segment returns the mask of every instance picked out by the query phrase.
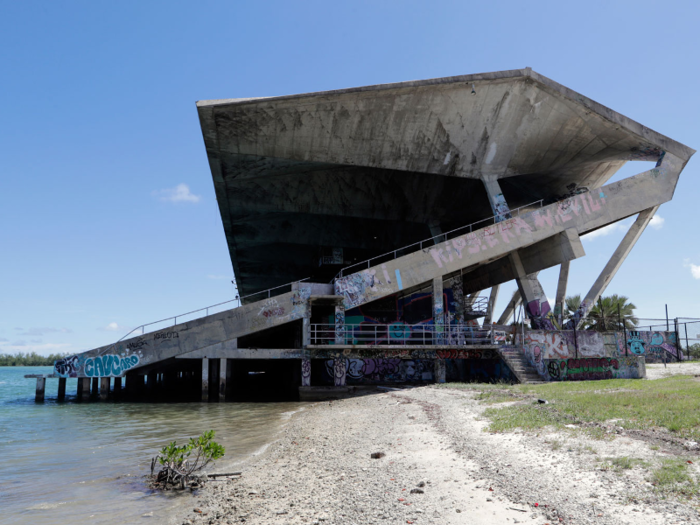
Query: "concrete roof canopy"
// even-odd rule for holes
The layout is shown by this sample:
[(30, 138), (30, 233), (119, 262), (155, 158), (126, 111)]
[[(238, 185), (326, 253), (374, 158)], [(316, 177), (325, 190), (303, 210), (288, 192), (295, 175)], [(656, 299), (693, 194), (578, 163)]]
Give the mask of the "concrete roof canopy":
[[(307, 277), (329, 282), (339, 268), (494, 215), (483, 182), (497, 181), (511, 210), (539, 200), (554, 201), (580, 188), (598, 189), (628, 160), (658, 161), (666, 151), (686, 162), (695, 151), (528, 69), (524, 69), (278, 97), (199, 101), (197, 106), (221, 216), (239, 290), (244, 295)], [(343, 248), (340, 264), (320, 265), (321, 257), (334, 248)]]

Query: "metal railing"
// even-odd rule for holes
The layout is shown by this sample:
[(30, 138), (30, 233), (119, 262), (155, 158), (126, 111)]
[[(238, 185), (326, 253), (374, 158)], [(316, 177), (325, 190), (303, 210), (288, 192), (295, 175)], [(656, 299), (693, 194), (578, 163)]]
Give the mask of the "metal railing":
[[(370, 268), (373, 262), (376, 264), (397, 258), (411, 252), (407, 250), (415, 251), (422, 250), (426, 246), (433, 246), (437, 244), (468, 233), (472, 233), (474, 229), (480, 229), (489, 225), (484, 223), (498, 224), (498, 223), (531, 211), (533, 207), (543, 208), (544, 198), (532, 203), (516, 208), (510, 210), (508, 214), (503, 214), (495, 215), (441, 234), (397, 249), (345, 267), (338, 272), (331, 282), (335, 282), (336, 279), (342, 278), (344, 274), (354, 273), (364, 268)], [(347, 270), (358, 267), (351, 272), (347, 272)], [(476, 228), (476, 225), (481, 225)]]
[(347, 324), (337, 330), (335, 324), (311, 324), (310, 345), (420, 345), (424, 346), (441, 345), (462, 346), (484, 344), (490, 345), (495, 344), (496, 335), (494, 330), (462, 324), (439, 325), (425, 324), (410, 325), (399, 322), (390, 324)]
[[(106, 352), (110, 350), (119, 343), (141, 330), (141, 335), (145, 335), (145, 328), (151, 326), (166, 322), (173, 321), (173, 326), (177, 325), (177, 319), (201, 312), (205, 312), (204, 316), (208, 316), (211, 309), (234, 302), (239, 304), (233, 308), (237, 308), (243, 305), (243, 300), (253, 297), (261, 295), (260, 299), (272, 297), (286, 292), (279, 290), (289, 287), (290, 292), (294, 284), (309, 280), (308, 276), (307, 278), (289, 283), (251, 294), (245, 296), (237, 297), (233, 299), (174, 316), (141, 325), (133, 329), (118, 340), (110, 345), (105, 351)], [(201, 316), (188, 319), (193, 320)]]

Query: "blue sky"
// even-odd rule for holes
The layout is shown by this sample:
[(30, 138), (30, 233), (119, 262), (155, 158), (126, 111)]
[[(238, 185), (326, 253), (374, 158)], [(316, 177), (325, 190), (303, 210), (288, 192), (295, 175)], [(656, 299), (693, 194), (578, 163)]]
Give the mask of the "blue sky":
[[(699, 3), (688, 1), (491, 2), (441, 1), (265, 2), (90, 1), (0, 1), (0, 255), (0, 351), (75, 352), (115, 341), (131, 327), (233, 298), (231, 268), (195, 108), (195, 100), (279, 95), (528, 67), (689, 146), (700, 147), (699, 57)], [(642, 317), (663, 317), (666, 302), (671, 316), (700, 317), (700, 238), (696, 216), (700, 188), (695, 157), (682, 175), (673, 201), (660, 207), (656, 227), (647, 229), (607, 292), (628, 295)], [(625, 232), (615, 227), (605, 235), (583, 241), (588, 256), (572, 263), (569, 292), (585, 294)], [(555, 296), (557, 269), (540, 274), (548, 296)], [(515, 285), (501, 287), (499, 313)], [(625, 177), (646, 168), (627, 164)]]

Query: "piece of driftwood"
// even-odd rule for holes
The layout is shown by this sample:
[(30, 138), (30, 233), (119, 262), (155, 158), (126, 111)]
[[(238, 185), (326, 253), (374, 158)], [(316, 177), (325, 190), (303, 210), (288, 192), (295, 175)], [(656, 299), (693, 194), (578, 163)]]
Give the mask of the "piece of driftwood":
[(211, 478), (227, 476), (235, 476), (242, 475), (242, 472), (234, 472), (230, 473), (223, 473), (211, 474), (207, 474), (207, 476)]

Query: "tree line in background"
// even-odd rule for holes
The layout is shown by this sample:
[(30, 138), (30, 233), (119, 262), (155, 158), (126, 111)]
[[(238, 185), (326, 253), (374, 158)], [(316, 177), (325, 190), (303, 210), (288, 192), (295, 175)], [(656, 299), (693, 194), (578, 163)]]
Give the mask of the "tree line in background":
[(70, 354), (51, 354), (47, 356), (43, 356), (34, 352), (28, 353), (19, 352), (15, 354), (0, 354), (0, 366), (53, 366), (55, 361), (62, 359), (68, 356)]

